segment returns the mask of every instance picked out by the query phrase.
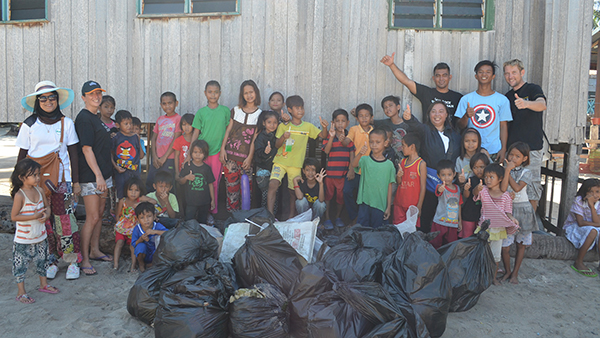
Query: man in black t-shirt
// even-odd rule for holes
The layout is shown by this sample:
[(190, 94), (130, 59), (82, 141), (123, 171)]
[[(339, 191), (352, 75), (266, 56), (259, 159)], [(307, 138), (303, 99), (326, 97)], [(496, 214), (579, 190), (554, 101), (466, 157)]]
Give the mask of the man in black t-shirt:
[(430, 105), (436, 101), (443, 101), (448, 107), (448, 114), (453, 117), (459, 102), (462, 97), (460, 93), (448, 89), (449, 82), (452, 78), (448, 64), (442, 62), (437, 64), (434, 68), (432, 78), (435, 84), (435, 88), (428, 87), (412, 80), (401, 70), (395, 65), (394, 60), (395, 52), (390, 56), (386, 55), (380, 61), (390, 68), (398, 81), (408, 88), (413, 95), (419, 99), (422, 105), (423, 122), (428, 121), (429, 117), (427, 111)]
[(542, 159), (544, 151), (543, 146), (543, 112), (546, 108), (546, 99), (540, 86), (533, 84), (524, 82), (523, 77), (525, 73), (523, 62), (518, 59), (514, 59), (504, 63), (503, 67), (505, 80), (512, 89), (505, 94), (510, 103), (513, 120), (509, 125), (508, 132), (508, 148), (512, 144), (520, 141), (528, 144), (530, 148), (529, 164), (526, 168), (530, 169), (532, 173), (532, 184), (527, 186), (527, 192), (529, 200), (535, 210), (539, 201), (541, 192), (541, 171)]

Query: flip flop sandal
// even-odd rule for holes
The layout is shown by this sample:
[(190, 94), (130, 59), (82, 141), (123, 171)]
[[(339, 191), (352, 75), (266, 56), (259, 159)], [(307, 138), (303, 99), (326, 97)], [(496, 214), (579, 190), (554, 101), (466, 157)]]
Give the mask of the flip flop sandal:
[(36, 301), (27, 294), (24, 294), (16, 297), (16, 301), (20, 302), (24, 304), (31, 304), (35, 302)]
[[(80, 268), (86, 276), (92, 276), (97, 274), (97, 272), (94, 268), (93, 266), (89, 267), (80, 267)], [(91, 272), (86, 272), (86, 271), (90, 271)]]
[(90, 257), (89, 259), (95, 261), (107, 262), (111, 262), (113, 261), (109, 255), (104, 255), (99, 257), (93, 258)]
[(586, 270), (580, 270), (574, 267), (576, 266), (572, 265), (571, 268), (578, 273), (586, 277), (591, 277), (589, 278), (597, 277), (598, 275), (598, 274), (593, 272), (591, 268), (589, 268)]
[(45, 287), (41, 288), (38, 289), (38, 291), (52, 294), (56, 294), (59, 293), (59, 290), (56, 288), (50, 285), (46, 285)]

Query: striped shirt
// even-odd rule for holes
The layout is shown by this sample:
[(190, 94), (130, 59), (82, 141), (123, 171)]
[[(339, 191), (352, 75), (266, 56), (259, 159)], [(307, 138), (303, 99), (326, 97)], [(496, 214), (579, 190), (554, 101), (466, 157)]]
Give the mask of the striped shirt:
[[(26, 244), (31, 244), (38, 243), (46, 239), (47, 236), (44, 223), (42, 223), (37, 219), (27, 221), (20, 221), (16, 222), (16, 228), (14, 240), (15, 243)], [(42, 195), (39, 188), (35, 187), (39, 195), (38, 202), (31, 202), (23, 190), (19, 190), (24, 196), (24, 204), (18, 215), (29, 216), (33, 215), (40, 210), (44, 209), (44, 203)]]
[[(328, 156), (327, 168), (327, 177), (332, 178), (345, 178), (348, 171), (349, 166), (350, 162), (350, 153), (355, 151), (355, 147), (352, 141), (348, 146), (343, 146), (341, 142), (336, 135), (333, 139), (333, 144)], [(323, 148), (324, 150), (329, 140), (325, 139), (323, 142)]]
[(515, 232), (516, 228), (515, 224), (509, 219), (506, 213), (512, 213), (512, 200), (508, 192), (504, 192), (499, 199), (494, 198), (489, 194), (488, 186), (484, 186), (479, 195), (474, 197), (474, 201), (482, 200), (482, 204), (481, 215), (479, 225), (483, 224), (483, 220), (490, 219), (490, 228), (505, 228), (509, 234)]

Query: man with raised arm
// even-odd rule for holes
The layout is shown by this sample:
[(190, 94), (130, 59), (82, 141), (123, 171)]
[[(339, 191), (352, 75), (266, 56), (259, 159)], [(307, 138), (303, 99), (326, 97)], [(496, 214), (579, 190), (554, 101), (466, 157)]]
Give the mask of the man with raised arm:
[(462, 96), (460, 93), (453, 91), (448, 88), (449, 83), (452, 78), (448, 64), (441, 62), (436, 65), (433, 70), (433, 74), (432, 78), (435, 84), (435, 88), (428, 87), (422, 84), (418, 83), (411, 79), (401, 70), (397, 66), (394, 62), (395, 52), (390, 56), (386, 55), (381, 60), (382, 63), (389, 67), (394, 75), (402, 84), (408, 88), (413, 95), (419, 99), (422, 105), (423, 119), (423, 123), (427, 121), (429, 117), (426, 113), (430, 105), (436, 101), (441, 101), (447, 104), (449, 116), (454, 116), (455, 111)]

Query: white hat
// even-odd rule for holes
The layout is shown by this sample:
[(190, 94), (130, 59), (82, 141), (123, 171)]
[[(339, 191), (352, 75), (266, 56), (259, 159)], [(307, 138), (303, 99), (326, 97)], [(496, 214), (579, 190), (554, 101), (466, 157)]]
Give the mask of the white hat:
[(37, 96), (42, 94), (56, 91), (59, 95), (59, 106), (61, 110), (67, 107), (73, 102), (74, 98), (74, 94), (73, 90), (66, 88), (61, 88), (56, 86), (53, 82), (49, 81), (40, 81), (35, 87), (35, 92), (26, 96), (22, 98), (21, 103), (23, 107), (29, 111), (33, 112)]

